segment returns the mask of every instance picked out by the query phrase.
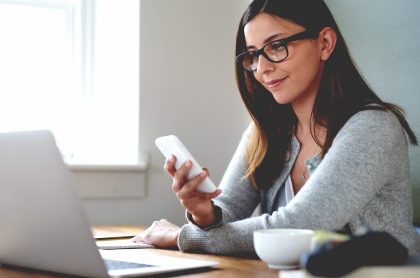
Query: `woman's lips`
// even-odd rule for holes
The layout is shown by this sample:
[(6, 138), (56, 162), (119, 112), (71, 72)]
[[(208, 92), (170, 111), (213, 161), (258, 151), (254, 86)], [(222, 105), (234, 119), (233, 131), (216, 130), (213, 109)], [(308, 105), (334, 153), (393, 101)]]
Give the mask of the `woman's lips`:
[(270, 89), (272, 89), (279, 86), (287, 77), (284, 78), (271, 80), (271, 81), (266, 82), (267, 87)]

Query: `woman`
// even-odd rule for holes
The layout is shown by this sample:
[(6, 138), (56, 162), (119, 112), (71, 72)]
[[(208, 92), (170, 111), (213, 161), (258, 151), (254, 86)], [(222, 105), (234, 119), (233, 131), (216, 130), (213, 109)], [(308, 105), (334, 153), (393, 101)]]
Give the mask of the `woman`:
[[(253, 230), (274, 228), (298, 228), (348, 231), (354, 233), (362, 229), (388, 232), (408, 248), (411, 255), (420, 252), (420, 239), (412, 224), (412, 211), (409, 175), (407, 137), (412, 145), (417, 145), (417, 140), (398, 106), (382, 101), (369, 87), (354, 66), (342, 36), (329, 10), (322, 0), (254, 0), (241, 18), (236, 41), (236, 67), (237, 83), (243, 100), (252, 118), (252, 123), (245, 133), (217, 191), (209, 194), (198, 193), (193, 190), (209, 174), (205, 172), (189, 181), (185, 178), (191, 166), (188, 162), (177, 171), (174, 167), (175, 157), (166, 160), (165, 169), (173, 178), (173, 189), (187, 212), (189, 223), (180, 228), (164, 220), (158, 221), (134, 239), (163, 247), (177, 247), (182, 251), (202, 251), (221, 254), (241, 252), (253, 252)], [(258, 204), (262, 207), (260, 216), (251, 217)]]

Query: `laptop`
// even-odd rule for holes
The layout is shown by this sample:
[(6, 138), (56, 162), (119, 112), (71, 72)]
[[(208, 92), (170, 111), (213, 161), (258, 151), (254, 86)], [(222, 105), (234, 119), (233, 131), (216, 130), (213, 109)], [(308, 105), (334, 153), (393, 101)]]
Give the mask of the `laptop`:
[(191, 269), (206, 268), (216, 266), (218, 262), (203, 260), (199, 260), (168, 256), (158, 254), (145, 256), (143, 250), (136, 249), (118, 250), (98, 250), (76, 189), (74, 178), (62, 158), (51, 132), (46, 130), (0, 133), (0, 264), (9, 265), (75, 276), (98, 277), (118, 277), (139, 276), (172, 272)]

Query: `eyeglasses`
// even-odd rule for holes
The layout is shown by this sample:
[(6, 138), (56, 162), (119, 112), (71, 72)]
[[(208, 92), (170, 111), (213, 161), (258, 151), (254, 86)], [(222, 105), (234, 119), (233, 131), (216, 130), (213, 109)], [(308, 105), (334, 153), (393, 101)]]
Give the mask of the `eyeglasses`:
[(267, 44), (260, 49), (256, 51), (250, 51), (242, 53), (236, 57), (236, 62), (243, 67), (243, 69), (247, 71), (252, 72), (256, 70), (258, 65), (258, 58), (261, 54), (268, 60), (274, 63), (279, 63), (287, 59), (288, 55), (288, 43), (293, 41), (300, 40), (308, 38), (314, 38), (318, 36), (317, 33), (306, 30), (300, 33), (298, 33), (289, 37), (273, 41)]

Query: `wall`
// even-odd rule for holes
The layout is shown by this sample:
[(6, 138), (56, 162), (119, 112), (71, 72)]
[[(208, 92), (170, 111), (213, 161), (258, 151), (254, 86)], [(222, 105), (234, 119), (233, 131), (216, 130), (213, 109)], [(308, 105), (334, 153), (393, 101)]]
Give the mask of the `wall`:
[[(419, 52), (420, 48), (420, 1), (414, 0), (395, 1), (391, 0), (325, 0), (333, 14), (357, 64), (367, 80), (376, 92), (383, 100), (396, 103), (404, 108), (410, 124), (420, 140), (420, 56)], [(420, 148), (410, 147), (411, 177), (413, 184), (420, 185)]]
[[(214, 182), (219, 182), (241, 136), (249, 121), (234, 81), (234, 46), (236, 30), (240, 17), (248, 2), (243, 0), (216, 1), (194, 0), (141, 0), (140, 111), (140, 149), (149, 156), (149, 167), (146, 172), (134, 174), (129, 170), (127, 175), (117, 171), (75, 171), (79, 183), (88, 184), (90, 188), (82, 188), (83, 203), (91, 223), (95, 224), (110, 223), (137, 223), (147, 225), (157, 219), (166, 218), (178, 224), (185, 223), (184, 211), (171, 190), (171, 179), (163, 170), (164, 159), (154, 145), (154, 138), (168, 134), (176, 134), (181, 138), (203, 167), (207, 167)], [(139, 189), (135, 198), (127, 198), (123, 188), (130, 185), (130, 191), (137, 180)], [(118, 197), (88, 198), (85, 196), (101, 195), (103, 190), (116, 190)], [(116, 185), (112, 188), (104, 185), (110, 180)]]

